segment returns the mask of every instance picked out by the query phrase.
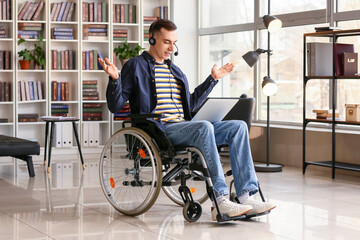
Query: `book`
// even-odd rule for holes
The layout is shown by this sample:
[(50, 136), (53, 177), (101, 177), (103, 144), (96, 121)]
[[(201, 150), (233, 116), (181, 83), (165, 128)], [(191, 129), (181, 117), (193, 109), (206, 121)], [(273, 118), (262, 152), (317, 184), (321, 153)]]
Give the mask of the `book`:
[(72, 16), (74, 11), (75, 5), (77, 3), (72, 2), (70, 8), (69, 12), (67, 16), (66, 21), (71, 21), (72, 20)]
[(341, 28), (339, 27), (330, 26), (326, 27), (315, 27), (315, 31), (318, 32), (330, 31), (341, 30)]
[(308, 76), (332, 76), (333, 74), (333, 60), (332, 51), (333, 45), (332, 43), (310, 42), (308, 43), (307, 44), (307, 66)]
[(59, 14), (57, 17), (56, 21), (61, 21), (66, 7), (67, 2), (62, 2)]
[(333, 50), (333, 54), (335, 69), (335, 75), (338, 76), (343, 76), (344, 74), (344, 66), (342, 60), (344, 51), (345, 52), (350, 53), (354, 53), (354, 45), (352, 44), (335, 43), (334, 46)]
[(42, 9), (43, 9), (44, 3), (45, 2), (41, 1), (38, 7), (35, 12), (33, 17), (32, 20), (36, 21), (38, 18), (40, 14)]
[(31, 3), (32, 2), (26, 1), (23, 5), (23, 6), (20, 11), (18, 15), (18, 20), (21, 20), (25, 14), (28, 9), (28, 8)]
[(343, 75), (348, 76), (356, 75), (358, 72), (358, 53), (352, 53), (344, 52), (342, 55), (343, 74)]
[(67, 17), (67, 16), (69, 13), (71, 5), (71, 2), (67, 2), (66, 5), (63, 16), (62, 15), (61, 21), (66, 21)]

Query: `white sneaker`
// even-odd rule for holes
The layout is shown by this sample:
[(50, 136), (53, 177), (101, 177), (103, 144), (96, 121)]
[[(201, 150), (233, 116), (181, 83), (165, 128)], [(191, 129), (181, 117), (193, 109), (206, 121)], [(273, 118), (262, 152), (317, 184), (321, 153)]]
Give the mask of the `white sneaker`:
[[(226, 214), (230, 217), (240, 216), (245, 214), (252, 210), (252, 207), (248, 205), (235, 203), (227, 199), (225, 199), (225, 200), (220, 203), (219, 202), (219, 207), (220, 211), (222, 214)], [(216, 207), (212, 207), (211, 210), (212, 216), (212, 220), (216, 221), (216, 217), (218, 213)]]
[(252, 208), (253, 209), (245, 214), (248, 215), (253, 215), (263, 213), (271, 210), (275, 208), (276, 206), (275, 204), (268, 202), (262, 202), (262, 201), (249, 198), (242, 204), (246, 205), (250, 205)]

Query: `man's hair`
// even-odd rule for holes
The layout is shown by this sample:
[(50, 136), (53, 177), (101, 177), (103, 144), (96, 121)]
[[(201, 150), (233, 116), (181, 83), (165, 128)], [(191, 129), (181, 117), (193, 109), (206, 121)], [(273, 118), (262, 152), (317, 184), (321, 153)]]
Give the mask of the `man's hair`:
[(160, 32), (161, 28), (164, 28), (169, 31), (174, 31), (178, 28), (177, 27), (174, 22), (170, 21), (172, 20), (164, 19), (160, 19), (156, 21), (155, 21), (151, 24), (149, 28), (149, 32), (150, 34), (154, 34), (158, 32)]

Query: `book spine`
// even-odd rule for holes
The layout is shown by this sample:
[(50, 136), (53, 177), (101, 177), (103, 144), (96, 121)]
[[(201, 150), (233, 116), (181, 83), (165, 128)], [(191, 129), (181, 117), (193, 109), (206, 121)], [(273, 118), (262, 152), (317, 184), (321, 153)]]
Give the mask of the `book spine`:
[(61, 51), (57, 51), (57, 68), (58, 70), (62, 70), (61, 65)]
[(40, 3), (34, 3), (33, 7), (30, 12), (29, 15), (28, 15), (26, 20), (31, 20), (34, 15), (34, 14), (38, 7)]
[(64, 70), (65, 70), (65, 51), (61, 51), (61, 69)]
[(93, 3), (93, 20), (94, 22), (98, 22), (98, 4), (97, 3)]
[(41, 82), (39, 81), (37, 81), (37, 85), (38, 91), (39, 100), (42, 100), (43, 98), (42, 91)]
[(93, 70), (93, 64), (94, 60), (93, 51), (89, 51), (89, 69), (92, 70)]
[(71, 5), (71, 2), (67, 2), (66, 5), (63, 16), (62, 17), (61, 21), (64, 21), (62, 22), (66, 21), (67, 17), (67, 16), (69, 13)]
[(5, 82), (5, 101), (8, 101), (6, 102), (10, 101), (10, 83), (9, 82)]
[(65, 82), (61, 82), (61, 101), (65, 101)]
[(107, 13), (107, 3), (105, 2), (100, 3), (102, 4), (102, 13), (101, 11), (102, 22), (106, 22), (108, 18)]
[(10, 68), (10, 51), (6, 50), (4, 56), (5, 54), (5, 61), (4, 68), (5, 70), (9, 70)]
[(86, 64), (85, 69), (88, 70), (89, 70), (89, 66), (90, 56), (89, 51), (86, 51), (86, 59), (85, 66)]
[(39, 100), (38, 94), (38, 90), (36, 81), (31, 82), (33, 83), (32, 87), (33, 87), (34, 96), (34, 100)]
[(41, 1), (38, 8), (37, 8), (35, 13), (33, 17), (33, 20), (36, 21), (40, 14), (42, 9), (43, 9), (44, 3), (45, 2)]
[(94, 22), (94, 3), (89, 3), (89, 22)]
[(7, 10), (7, 18), (5, 19), (9, 20), (13, 19), (11, 17), (11, 1), (10, 0), (6, 0)]
[(71, 5), (69, 12), (67, 16), (66, 21), (71, 21), (72, 19), (72, 17), (75, 6), (76, 3), (72, 2)]
[(56, 99), (57, 101), (61, 101), (61, 82), (57, 82), (56, 86), (57, 85)]
[(20, 81), (21, 89), (21, 99), (22, 101), (26, 101), (26, 94), (25, 85), (25, 81), (23, 80)]
[(65, 10), (66, 4), (66, 2), (62, 2), (62, 3), (61, 7), (60, 12), (57, 18), (57, 21), (61, 21), (62, 18)]
[(97, 3), (98, 5), (98, 14), (97, 12), (98, 16), (98, 20), (99, 22), (103, 22), (102, 19), (102, 7), (101, 3)]
[(98, 70), (98, 66), (97, 68), (98, 64), (97, 65), (98, 61), (98, 55), (97, 50), (93, 50), (93, 62), (94, 60), (93, 64), (93, 68), (94, 70)]
[(82, 51), (82, 70), (85, 70), (86, 66), (85, 61), (86, 55), (85, 51)]
[(18, 15), (18, 20), (21, 20), (26, 12), (28, 8), (31, 3), (32, 2), (26, 1), (23, 6), (19, 14)]
[(69, 101), (69, 82), (66, 82), (65, 85), (65, 100), (68, 101)]
[(27, 80), (25, 83), (25, 90), (26, 96), (26, 100), (31, 100), (30, 94), (29, 83)]
[(62, 4), (63, 3), (58, 3), (57, 6), (56, 13), (55, 11), (54, 18), (53, 17), (52, 21), (57, 21), (58, 18), (61, 10)]
[(69, 50), (65, 50), (67, 51), (64, 51), (65, 59), (65, 70), (69, 70)]
[(5, 55), (4, 57), (4, 51), (0, 50), (0, 70), (3, 70), (4, 68), (4, 59)]
[(74, 68), (73, 55), (73, 51), (71, 50), (69, 50), (69, 58), (68, 56), (69, 60), (69, 70), (73, 70)]

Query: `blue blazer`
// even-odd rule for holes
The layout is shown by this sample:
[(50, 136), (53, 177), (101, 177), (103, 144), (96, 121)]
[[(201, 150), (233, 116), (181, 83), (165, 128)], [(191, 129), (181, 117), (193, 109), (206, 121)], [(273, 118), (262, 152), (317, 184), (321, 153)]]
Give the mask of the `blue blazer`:
[[(144, 114), (154, 113), (157, 102), (157, 98), (155, 80), (155, 60), (146, 50), (142, 54), (129, 60), (123, 67), (119, 78), (115, 82), (110, 76), (106, 93), (108, 108), (112, 113), (116, 113), (121, 110), (126, 102), (129, 101), (131, 109), (131, 113)], [(166, 60), (165, 62), (176, 79), (180, 81), (182, 86), (181, 96), (184, 113), (184, 117), (187, 121), (192, 119), (191, 113), (198, 109), (218, 82), (210, 74), (205, 81), (195, 88), (194, 92), (190, 95), (187, 78), (183, 72), (174, 64), (170, 60)], [(164, 131), (164, 127), (162, 122), (160, 120), (155, 121), (159, 128)]]

